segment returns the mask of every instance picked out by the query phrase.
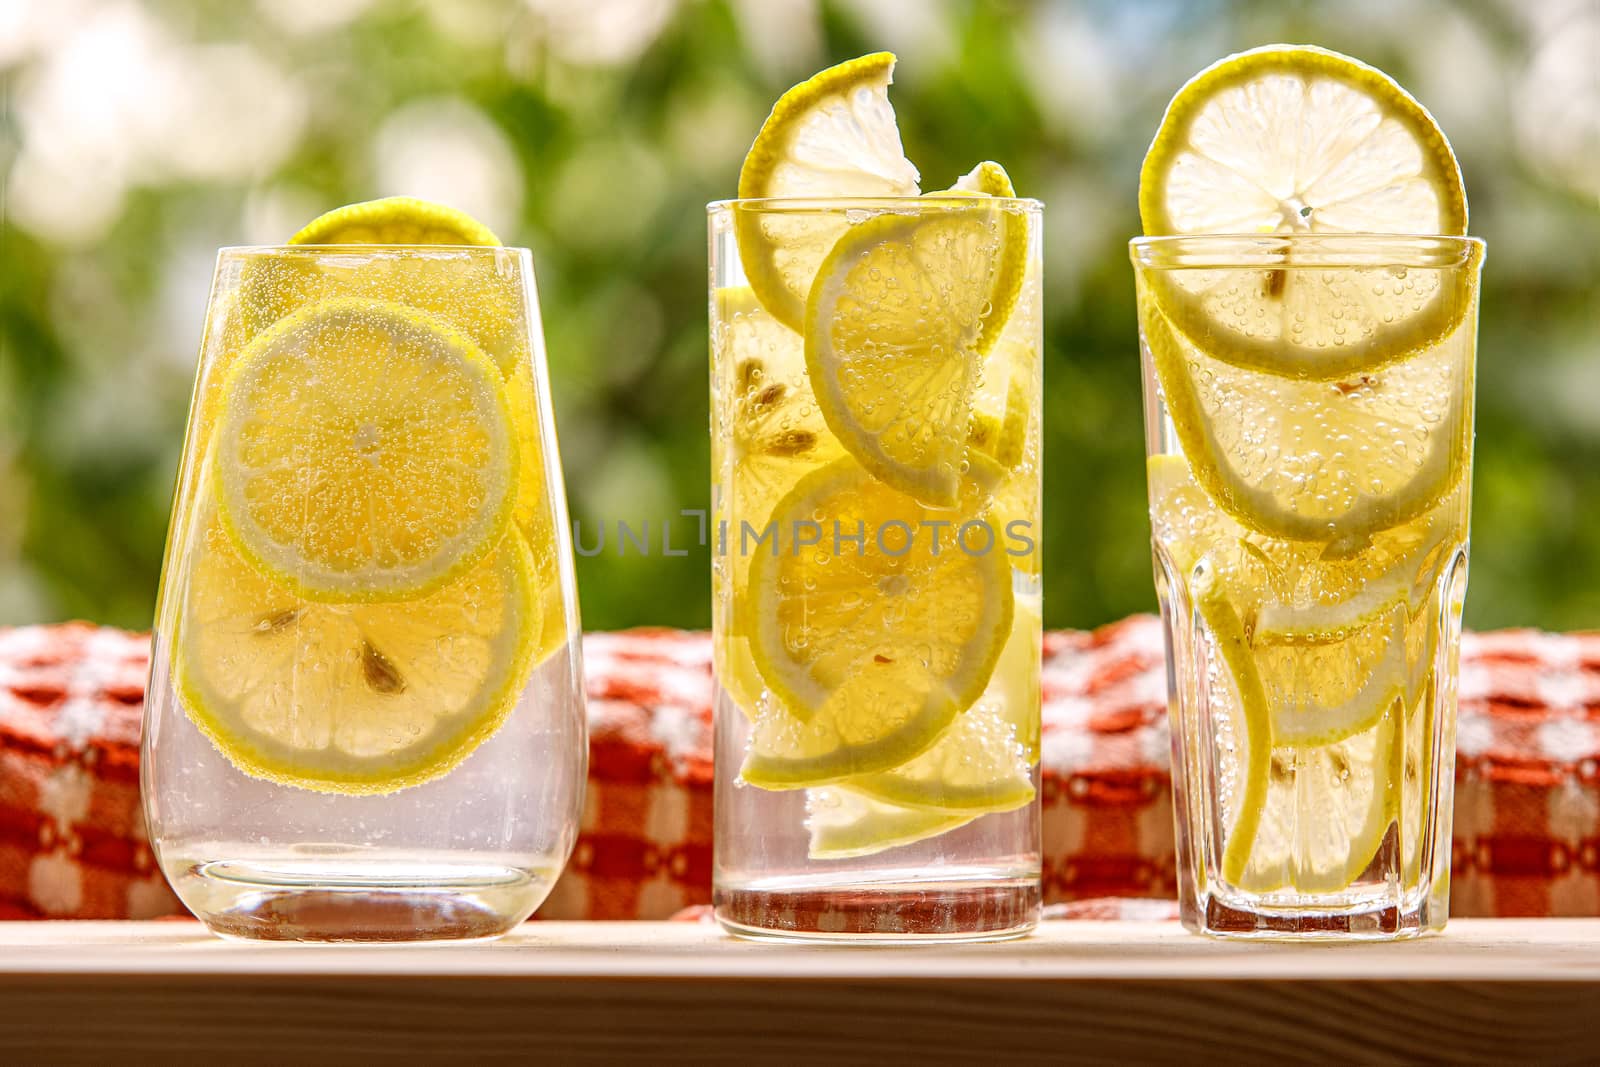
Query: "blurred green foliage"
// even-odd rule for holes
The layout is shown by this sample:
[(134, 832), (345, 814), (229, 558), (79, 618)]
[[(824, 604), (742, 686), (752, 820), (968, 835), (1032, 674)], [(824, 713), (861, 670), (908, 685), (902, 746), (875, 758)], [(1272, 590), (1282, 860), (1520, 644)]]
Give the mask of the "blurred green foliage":
[[(1168, 98), (1189, 75), (1222, 54), (1274, 40), (1310, 41), (1349, 52), (1392, 72), (1438, 115), (1463, 160), (1476, 232), (1490, 241), (1482, 317), (1470, 626), (1593, 627), (1600, 619), (1600, 167), (1592, 70), (1600, 19), (1592, 4), (1396, 0), (1323, 3), (1086, 0), (1082, 3), (862, 0), (256, 0), (148, 0), (140, 7), (83, 0), (30, 8), (0, 50), (0, 171), (8, 187), (0, 205), (0, 623), (83, 617), (140, 628), (150, 621), (211, 259), (217, 245), (280, 241), (319, 210), (379, 195), (414, 192), (482, 212), (507, 241), (534, 249), (569, 498), (588, 544), (605, 521), (614, 547), (577, 565), (587, 627), (709, 624), (708, 556), (617, 555), (614, 522), (660, 522), (708, 502), (705, 202), (734, 194), (739, 161), (771, 103), (789, 85), (831, 62), (884, 47), (901, 54), (893, 95), (907, 150), (930, 188), (945, 186), (982, 158), (1004, 162), (1020, 191), (1046, 201), (1046, 623), (1082, 627), (1154, 607), (1144, 502), (1139, 372), (1127, 238), (1137, 233), (1137, 166)], [(674, 547), (694, 529), (679, 518)]]

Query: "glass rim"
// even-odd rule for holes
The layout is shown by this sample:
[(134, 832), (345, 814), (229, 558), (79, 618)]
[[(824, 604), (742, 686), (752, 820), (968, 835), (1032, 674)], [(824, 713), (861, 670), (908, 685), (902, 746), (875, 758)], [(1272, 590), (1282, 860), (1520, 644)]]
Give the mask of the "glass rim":
[(503, 245), (397, 244), (365, 243), (329, 244), (234, 245), (218, 247), (218, 257), (229, 257), (281, 255), (286, 256), (331, 253), (335, 254), (410, 253), (427, 252), (475, 255), (532, 254), (528, 247)]
[(941, 191), (921, 195), (889, 196), (727, 198), (709, 202), (706, 206), (707, 214), (716, 214), (740, 208), (770, 213), (817, 213), (862, 210), (905, 213), (910, 209), (920, 211), (951, 200), (975, 201), (980, 200), (986, 205), (1032, 212), (1042, 211), (1044, 203), (1036, 198), (1006, 197), (977, 197), (957, 192)]
[(1159, 269), (1217, 269), (1275, 267), (1291, 268), (1365, 267), (1384, 266), (1446, 269), (1480, 264), (1487, 245), (1481, 237), (1458, 235), (1425, 234), (1296, 232), (1292, 233), (1171, 235), (1134, 237), (1129, 242), (1130, 259), (1138, 266)]

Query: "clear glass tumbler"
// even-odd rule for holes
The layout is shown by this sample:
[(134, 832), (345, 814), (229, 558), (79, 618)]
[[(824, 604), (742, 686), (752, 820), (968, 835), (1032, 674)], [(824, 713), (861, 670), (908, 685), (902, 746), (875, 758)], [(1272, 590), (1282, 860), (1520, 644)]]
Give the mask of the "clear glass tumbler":
[(1167, 640), (1181, 915), (1193, 931), (1231, 937), (1396, 939), (1442, 928), (1447, 918), (1459, 638), (1467, 572), (1478, 282), (1483, 242), (1465, 237), (1272, 234), (1133, 240), (1141, 337), (1155, 574)]
[(573, 847), (585, 779), (586, 741), (577, 611), (564, 499), (529, 252), (499, 247), (310, 246), (222, 250), (212, 289), (158, 601), (143, 748), (143, 794), (153, 851), (181, 900), (216, 933), (248, 939), (397, 941), (494, 937), (527, 917), (545, 897)]
[(732, 933), (767, 938), (986, 940), (1022, 935), (1036, 923), (1040, 902), (1038, 775), (1040, 720), (1040, 205), (1035, 201), (932, 196), (873, 200), (733, 201), (710, 205), (716, 796), (714, 899), (717, 918)]

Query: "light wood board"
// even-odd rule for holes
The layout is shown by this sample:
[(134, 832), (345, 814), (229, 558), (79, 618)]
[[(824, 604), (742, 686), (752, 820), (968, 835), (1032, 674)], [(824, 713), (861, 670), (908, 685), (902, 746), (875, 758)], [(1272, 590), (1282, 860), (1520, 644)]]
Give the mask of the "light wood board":
[(531, 923), (499, 943), (445, 946), (319, 946), (229, 943), (210, 937), (195, 923), (0, 922), (0, 1064), (69, 1062), (354, 1063), (394, 1060), (550, 1062), (924, 1064), (1096, 1061), (1269, 1063), (1350, 1061), (1577, 1062), (1600, 1060), (1600, 920), (1458, 920), (1441, 936), (1400, 944), (1289, 945), (1206, 941), (1167, 923), (1053, 922), (1025, 941), (975, 946), (783, 946), (736, 941), (708, 925), (652, 923)]

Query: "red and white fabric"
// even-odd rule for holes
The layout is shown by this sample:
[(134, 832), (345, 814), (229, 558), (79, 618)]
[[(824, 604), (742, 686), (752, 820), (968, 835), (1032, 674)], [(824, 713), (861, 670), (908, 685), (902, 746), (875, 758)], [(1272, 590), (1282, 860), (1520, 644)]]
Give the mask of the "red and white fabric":
[[(81, 624), (0, 629), (0, 918), (145, 918), (182, 911), (151, 862), (138, 803), (138, 737), (149, 643), (147, 636)], [(1600, 915), (1600, 634), (1565, 635), (1508, 631), (1467, 636), (1463, 642), (1452, 909), (1458, 915)], [(585, 638), (592, 753), (584, 822), (573, 860), (539, 915), (545, 918), (665, 918), (709, 899), (712, 808), (710, 646), (705, 634), (665, 630), (636, 630)], [(1163, 918), (1173, 913), (1174, 867), (1163, 657), (1158, 620), (1139, 615), (1093, 632), (1047, 633), (1044, 646), (1043, 777), (1044, 890), (1050, 916)]]

